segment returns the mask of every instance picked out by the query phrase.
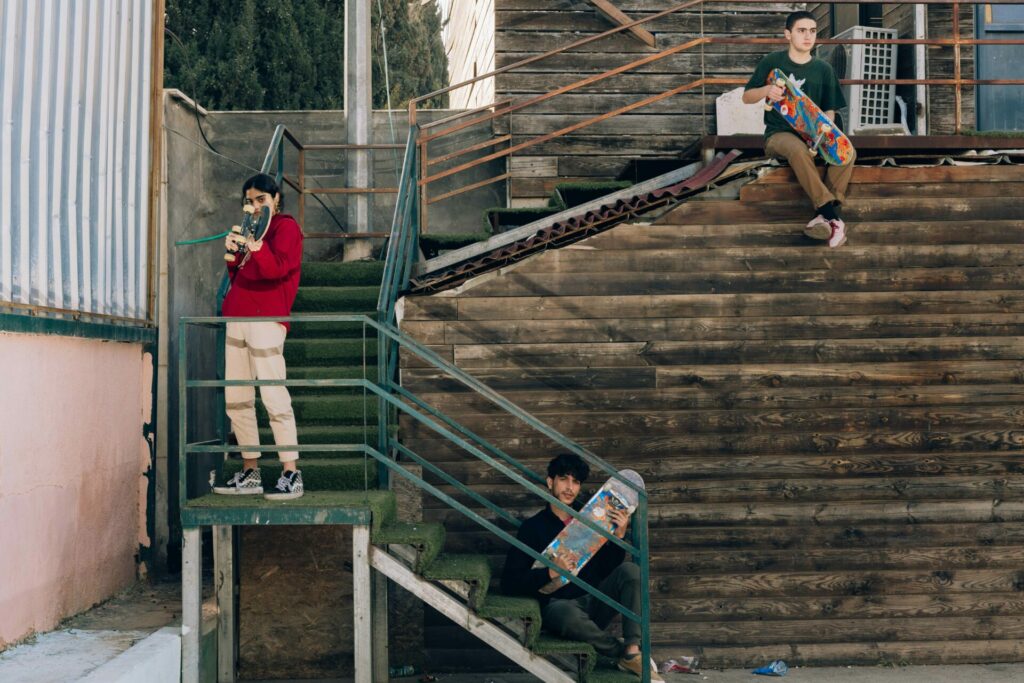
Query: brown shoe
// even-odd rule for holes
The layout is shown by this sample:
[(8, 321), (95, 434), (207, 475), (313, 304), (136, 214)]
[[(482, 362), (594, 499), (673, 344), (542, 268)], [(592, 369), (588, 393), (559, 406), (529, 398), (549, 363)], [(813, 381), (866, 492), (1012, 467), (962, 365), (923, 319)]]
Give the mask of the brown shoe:
[[(618, 668), (623, 671), (635, 674), (639, 677), (642, 675), (642, 658), (640, 654), (635, 654), (631, 656), (625, 656), (619, 659), (617, 663)], [(660, 676), (653, 660), (650, 661), (651, 671), (651, 679), (652, 683), (664, 683), (664, 679)]]

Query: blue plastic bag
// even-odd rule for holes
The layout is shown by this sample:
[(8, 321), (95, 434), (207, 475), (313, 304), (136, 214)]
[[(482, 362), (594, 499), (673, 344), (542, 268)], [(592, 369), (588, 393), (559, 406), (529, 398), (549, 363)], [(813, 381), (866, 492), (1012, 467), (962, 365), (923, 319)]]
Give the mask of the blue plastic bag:
[(775, 660), (769, 664), (753, 670), (753, 674), (769, 676), (785, 676), (788, 671), (788, 667), (784, 660)]

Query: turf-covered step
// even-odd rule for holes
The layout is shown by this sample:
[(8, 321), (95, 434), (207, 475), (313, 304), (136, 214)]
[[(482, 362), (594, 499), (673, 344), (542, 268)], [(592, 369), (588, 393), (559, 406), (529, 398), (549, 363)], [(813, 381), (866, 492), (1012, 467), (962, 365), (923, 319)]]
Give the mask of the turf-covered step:
[[(377, 461), (370, 457), (354, 457), (349, 453), (345, 453), (346, 457), (327, 460), (319, 459), (300, 458), (299, 467), (302, 472), (304, 488), (308, 491), (344, 491), (373, 489), (377, 487)], [(273, 454), (269, 454), (261, 460), (261, 472), (264, 489), (268, 490), (273, 487), (280, 470), (280, 466)], [(241, 469), (243, 464), (240, 459), (230, 459), (224, 463), (223, 472), (225, 479)]]
[[(300, 339), (316, 339), (367, 338), (372, 343), (376, 343), (377, 334), (375, 329), (357, 321), (300, 321), (292, 323), (288, 338), (289, 340)], [(345, 312), (346, 315), (362, 315), (376, 321), (377, 314), (375, 310)], [(328, 313), (316, 313), (324, 317), (328, 317)]]
[(311, 523), (316, 523), (317, 514), (325, 509), (352, 508), (369, 508), (372, 514), (371, 529), (371, 538), (381, 528), (393, 522), (396, 516), (396, 498), (392, 491), (370, 490), (318, 491), (312, 490), (304, 493), (302, 497), (296, 499), (280, 501), (270, 501), (261, 496), (247, 495), (220, 495), (211, 493), (204, 496), (187, 501), (185, 508), (209, 512), (221, 509), (229, 513), (233, 509), (246, 509), (259, 508), (261, 513), (265, 510), (272, 516), (276, 510), (290, 508), (311, 513)]
[(421, 572), (424, 578), (437, 581), (443, 581), (462, 582), (468, 586), (468, 595), (464, 596), (471, 611), (479, 611), (486, 599), (491, 576), (491, 569), (486, 555), (475, 555), (445, 554), (438, 557)]
[(372, 310), (376, 308), (380, 288), (379, 284), (374, 286), (316, 287), (299, 287), (293, 307), (293, 312), (300, 313), (342, 313)]
[(362, 366), (364, 362), (370, 364), (376, 364), (377, 344), (376, 339), (302, 339), (289, 340), (285, 345), (284, 355), (288, 366)]
[(420, 573), (435, 560), (443, 548), (445, 539), (445, 529), (442, 524), (433, 522), (394, 522), (380, 529), (374, 538), (374, 542), (381, 545), (387, 544), (404, 545), (412, 546), (417, 552), (415, 563), (412, 568), (414, 572)]
[(324, 287), (353, 286), (379, 286), (382, 280), (384, 268), (384, 261), (357, 261), (343, 262), (307, 261), (302, 264), (300, 287), (315, 286)]
[(540, 633), (541, 623), (541, 614), (539, 604), (537, 600), (525, 597), (515, 597), (492, 593), (487, 595), (482, 605), (477, 613), (483, 618), (492, 619), (506, 624), (517, 623), (516, 635), (521, 638), (521, 643), (528, 647), (535, 643)]
[[(317, 380), (342, 379), (368, 379), (374, 382), (378, 381), (378, 368), (375, 363), (364, 366), (361, 364), (353, 366), (319, 366), (289, 367), (287, 371), (288, 379)], [(293, 386), (288, 388), (292, 397), (307, 395), (321, 395), (327, 393), (342, 395), (346, 393), (350, 395), (361, 394), (362, 390), (358, 388), (332, 387), (309, 387)]]
[(630, 181), (599, 181), (595, 182), (570, 182), (556, 184), (554, 192), (557, 202), (566, 208), (570, 208), (584, 204), (632, 185)]
[[(364, 428), (363, 424), (342, 426), (328, 425), (297, 425), (299, 444), (316, 445), (366, 444), (377, 447), (378, 431), (376, 422)], [(302, 458), (333, 459), (352, 457), (352, 452), (310, 450), (300, 453)], [(268, 427), (260, 428), (260, 443), (269, 444), (275, 443), (272, 432)], [(268, 452), (265, 457), (277, 457)]]
[[(369, 393), (366, 397), (348, 394), (348, 395), (325, 394), (313, 395), (300, 395), (292, 397), (292, 406), (297, 424), (309, 425), (313, 424), (340, 425), (377, 425), (378, 402), (375, 395)], [(264, 406), (260, 400), (257, 404), (257, 420), (262, 423), (268, 419)]]
[(596, 651), (589, 643), (565, 640), (547, 635), (540, 635), (531, 649), (537, 654), (558, 659), (570, 659), (578, 662), (579, 670), (582, 680), (586, 681), (595, 668), (597, 657)]

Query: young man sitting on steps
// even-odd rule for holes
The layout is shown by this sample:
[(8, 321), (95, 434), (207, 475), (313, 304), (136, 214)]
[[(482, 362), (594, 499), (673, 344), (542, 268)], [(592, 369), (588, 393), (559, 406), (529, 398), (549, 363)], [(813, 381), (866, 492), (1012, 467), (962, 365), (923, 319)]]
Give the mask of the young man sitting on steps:
[[(813, 15), (805, 10), (788, 14), (784, 34), (789, 46), (787, 50), (771, 53), (762, 58), (744, 89), (742, 100), (746, 105), (769, 100), (776, 102), (783, 98), (782, 86), (766, 84), (768, 76), (774, 68), (779, 68), (793, 80), (830, 119), (834, 119), (835, 111), (847, 105), (832, 67), (811, 55), (816, 40), (817, 26)], [(839, 213), (853, 172), (856, 152), (848, 164), (843, 166), (828, 165), (823, 182), (808, 151), (808, 146), (791, 128), (778, 112), (772, 109), (764, 113), (766, 154), (787, 160), (802, 187), (816, 208), (816, 214), (805, 228), (805, 234), (815, 239), (827, 240), (830, 247), (839, 247), (846, 242), (846, 227)]]
[[(605, 630), (618, 612), (571, 582), (547, 596), (538, 591), (559, 574), (545, 567), (531, 568), (535, 560), (514, 547), (508, 550), (502, 578), (502, 590), (509, 595), (531, 597), (540, 601), (543, 630), (561, 638), (587, 642), (601, 655), (618, 659), (618, 668), (640, 675), (642, 665), (640, 651), (641, 625), (623, 617), (624, 643)], [(579, 573), (580, 578), (638, 614), (641, 610), (641, 590), (639, 567), (631, 561), (624, 562), (625, 550), (610, 542), (602, 547)], [(563, 453), (551, 460), (547, 468), (547, 485), (553, 497), (577, 511), (583, 506), (575, 500), (589, 474), (589, 466), (576, 454)], [(517, 539), (539, 553), (553, 540), (572, 519), (569, 514), (550, 504), (521, 524)], [(610, 513), (617, 526), (614, 535), (623, 539), (628, 529), (629, 515), (624, 511)], [(651, 661), (651, 681), (663, 681)]]

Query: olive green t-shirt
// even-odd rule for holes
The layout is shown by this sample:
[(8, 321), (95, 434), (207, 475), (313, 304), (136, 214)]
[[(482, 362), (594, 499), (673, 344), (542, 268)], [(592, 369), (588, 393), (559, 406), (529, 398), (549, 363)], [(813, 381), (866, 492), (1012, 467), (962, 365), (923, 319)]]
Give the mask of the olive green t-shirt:
[[(822, 60), (815, 57), (805, 64), (797, 64), (789, 58), (787, 50), (770, 53), (762, 58), (744, 89), (749, 90), (767, 85), (768, 76), (774, 68), (778, 68), (791, 78), (804, 93), (824, 111), (837, 110), (847, 105), (839, 83), (831, 66)], [(793, 129), (778, 112), (772, 109), (765, 112), (764, 117), (766, 128), (764, 135), (766, 140), (774, 134), (780, 132), (789, 132)]]

